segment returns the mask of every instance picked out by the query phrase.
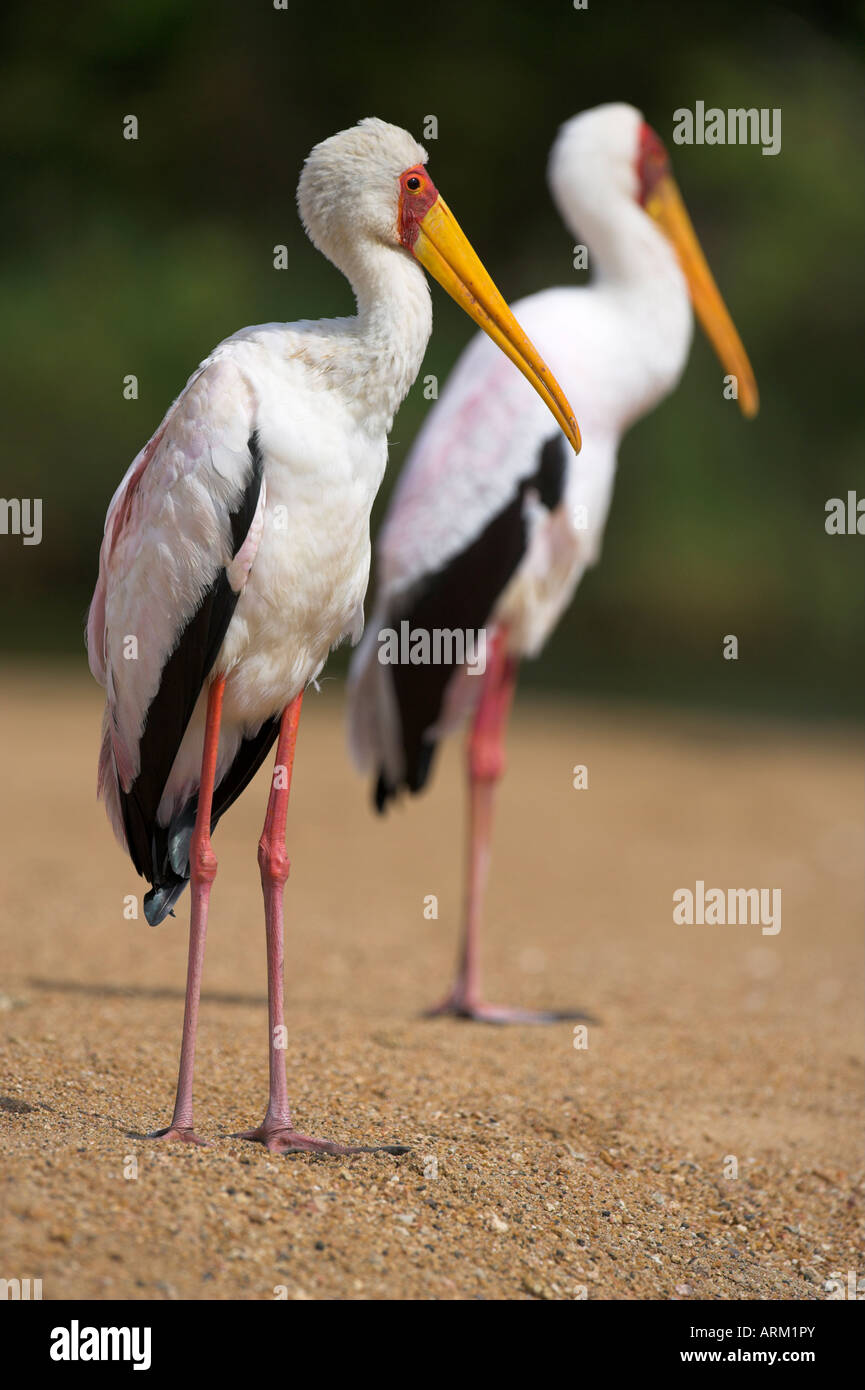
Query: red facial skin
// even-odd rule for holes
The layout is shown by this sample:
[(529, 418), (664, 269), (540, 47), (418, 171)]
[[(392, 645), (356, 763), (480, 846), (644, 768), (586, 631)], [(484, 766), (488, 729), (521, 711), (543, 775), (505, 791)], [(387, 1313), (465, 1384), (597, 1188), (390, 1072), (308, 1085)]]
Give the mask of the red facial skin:
[(671, 172), (669, 159), (660, 138), (648, 124), (644, 123), (641, 128), (639, 147), (636, 163), (636, 170), (640, 187), (638, 202), (644, 207), (659, 181)]
[[(426, 171), (424, 166), (419, 164), (408, 169), (400, 175), (400, 190), (398, 227), (400, 243), (411, 252), (418, 237), (420, 223), (439, 196), (438, 191)], [(409, 187), (415, 180), (419, 181), (417, 188)]]

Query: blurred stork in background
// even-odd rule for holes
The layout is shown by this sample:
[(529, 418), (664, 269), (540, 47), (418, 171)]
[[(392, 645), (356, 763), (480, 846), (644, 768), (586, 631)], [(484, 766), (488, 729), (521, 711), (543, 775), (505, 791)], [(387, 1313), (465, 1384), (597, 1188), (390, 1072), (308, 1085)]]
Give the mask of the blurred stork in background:
[(117, 835), (151, 888), (145, 899), (146, 918), (154, 925), (166, 916), (191, 877), (189, 965), (178, 1088), (172, 1124), (158, 1135), (198, 1143), (193, 1126), (193, 1065), (209, 899), (217, 868), (210, 833), (277, 743), (276, 766), (258, 855), (265, 903), (268, 977), (270, 1093), (264, 1123), (243, 1135), (276, 1151), (360, 1152), (364, 1149), (297, 1133), (291, 1116), (286, 1087), (283, 999), (283, 893), (289, 867), (284, 844), (289, 790), (303, 690), (320, 673), (330, 648), (347, 635), (359, 638), (370, 562), (369, 515), (386, 466), (388, 430), (422, 360), (433, 322), (425, 267), (526, 374), (575, 448), (579, 439), (569, 405), (492, 283), (425, 170), (426, 153), (407, 132), (370, 118), (316, 146), (306, 161), (297, 193), (300, 213), (311, 242), (351, 281), (357, 302), (357, 317), (245, 328), (221, 344), (200, 366), (125, 476), (109, 508), (88, 625), (89, 665), (107, 694), (98, 787)]
[[(751, 366), (704, 259), (660, 140), (635, 108), (611, 103), (578, 115), (563, 126), (552, 149), (548, 174), (552, 196), (569, 231), (587, 246), (592, 279), (587, 287), (548, 289), (513, 305), (577, 408), (585, 445), (577, 458), (521, 381), (480, 336), (463, 353), (411, 450), (377, 539), (377, 593), (374, 610), (351, 668), (349, 741), (358, 767), (373, 774), (379, 811), (404, 788), (418, 793), (429, 777), (437, 742), (468, 716), (469, 836), (462, 945), (456, 982), (442, 1003), (431, 1011), (496, 1023), (543, 1022), (576, 1015), (502, 1007), (484, 1002), (478, 942), (489, 858), (494, 789), (504, 767), (504, 734), (521, 658), (538, 655), (588, 567), (597, 561), (613, 488), (618, 446), (624, 431), (675, 389), (692, 343), (692, 305), (731, 380), (725, 387), (747, 417), (756, 414), (759, 399)], [(406, 629), (486, 631), (488, 656), (484, 676), (468, 676), (466, 666), (385, 664), (378, 659), (378, 633)]]

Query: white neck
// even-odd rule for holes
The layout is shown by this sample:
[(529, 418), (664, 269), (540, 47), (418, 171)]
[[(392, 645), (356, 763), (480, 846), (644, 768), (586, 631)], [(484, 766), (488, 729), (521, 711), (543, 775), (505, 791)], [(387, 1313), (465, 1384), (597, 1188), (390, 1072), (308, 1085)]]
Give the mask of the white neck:
[[(432, 310), (429, 286), (421, 266), (407, 253), (372, 241), (340, 257), (339, 267), (352, 284), (358, 311), (356, 317), (323, 321), (311, 326), (322, 338), (321, 353), (346, 399), (356, 408), (359, 425), (370, 432), (388, 432), (396, 412), (419, 371), (432, 329)], [(328, 347), (337, 333), (340, 339), (340, 352), (332, 355)]]
[(563, 219), (576, 241), (586, 244), (593, 288), (620, 311), (627, 334), (627, 355), (633, 368), (633, 399), (625, 403), (624, 423), (628, 423), (654, 405), (674, 388), (686, 363), (694, 328), (689, 292), (672, 244), (636, 201), (621, 193), (599, 192), (591, 202), (563, 196), (557, 198)]
[(569, 231), (578, 239), (582, 237), (589, 250), (590, 266), (594, 277), (623, 284), (643, 285), (661, 276), (686, 295), (687, 291), (672, 245), (658, 226), (635, 200), (619, 191), (600, 188), (591, 200), (584, 200), (572, 190), (556, 195), (560, 213)]

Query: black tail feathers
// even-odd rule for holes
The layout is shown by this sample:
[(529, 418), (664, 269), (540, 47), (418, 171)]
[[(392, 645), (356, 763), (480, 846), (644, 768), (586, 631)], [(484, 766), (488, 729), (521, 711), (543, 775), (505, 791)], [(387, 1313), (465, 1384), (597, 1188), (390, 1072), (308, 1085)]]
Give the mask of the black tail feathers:
[(398, 799), (400, 792), (406, 787), (412, 795), (419, 793), (425, 786), (429, 778), (437, 749), (436, 741), (423, 737), (415, 750), (413, 760), (403, 776), (396, 784), (388, 778), (384, 769), (380, 769), (378, 778), (373, 791), (373, 802), (378, 813), (383, 814), (386, 810), (390, 801)]
[(144, 897), (144, 910), (146, 919), (151, 926), (158, 925), (173, 908), (190, 878), (189, 860), (191, 839), (194, 828), (197, 808), (197, 797), (190, 800), (174, 817), (168, 827), (155, 826), (152, 841), (153, 880), (151, 890)]

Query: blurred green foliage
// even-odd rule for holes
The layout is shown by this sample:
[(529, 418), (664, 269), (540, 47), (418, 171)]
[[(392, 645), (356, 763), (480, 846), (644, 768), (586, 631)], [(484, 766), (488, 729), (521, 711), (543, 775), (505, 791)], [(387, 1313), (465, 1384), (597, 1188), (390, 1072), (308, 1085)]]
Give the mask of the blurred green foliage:
[[(715, 360), (699, 335), (682, 388), (626, 438), (604, 555), (527, 682), (619, 694), (834, 715), (855, 711), (862, 687), (862, 538), (825, 535), (826, 498), (865, 491), (861, 365), (863, 262), (862, 6), (837, 3), (657, 3), (592, 0), (583, 12), (567, 0), (480, 0), (411, 7), (386, 0), (324, 5), (206, 0), (104, 0), (80, 8), (7, 6), (0, 24), (0, 133), (4, 170), (0, 320), (4, 327), (2, 495), (44, 498), (44, 540), (37, 548), (0, 536), (4, 647), (10, 652), (79, 652), (105, 509), (118, 480), (198, 361), (222, 338), (246, 323), (347, 312), (349, 288), (306, 242), (293, 207), (298, 170), (312, 143), (370, 113), (422, 132), (425, 115), (438, 116), (439, 139), (428, 143), (435, 177), (508, 298), (572, 279), (570, 242), (547, 198), (544, 177), (547, 150), (560, 121), (603, 100), (638, 104), (669, 145), (675, 108), (695, 104), (782, 108), (783, 152), (770, 159), (753, 147), (675, 147), (674, 166), (711, 264), (754, 362), (761, 390), (762, 415), (750, 425), (720, 400)], [(473, 330), (458, 310), (435, 292), (436, 327), (424, 370), (444, 375)], [(374, 522), (428, 404), (416, 385), (394, 425), (392, 463)], [(721, 660), (721, 637), (731, 631), (741, 639), (738, 663)], [(288, 244), (291, 271), (273, 269), (273, 246)], [(139, 117), (139, 140), (121, 138), (126, 114)], [(123, 377), (139, 377), (139, 400), (123, 400)]]

